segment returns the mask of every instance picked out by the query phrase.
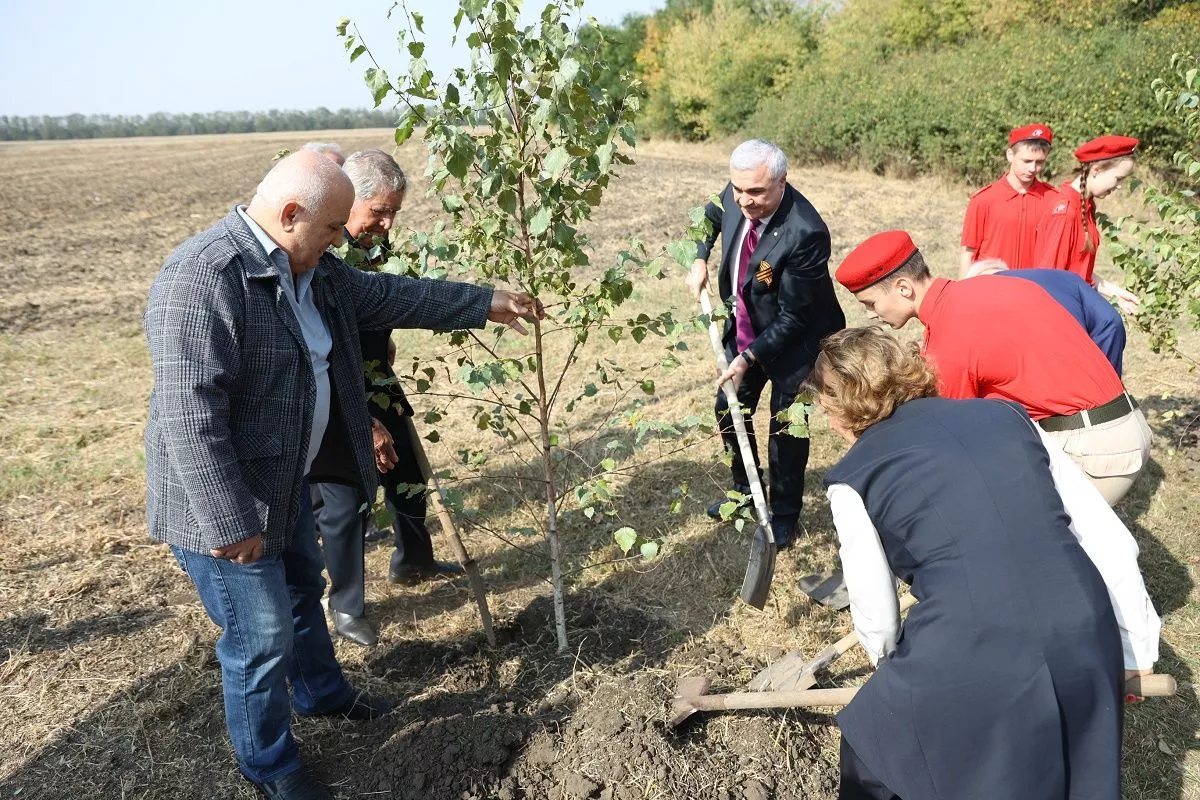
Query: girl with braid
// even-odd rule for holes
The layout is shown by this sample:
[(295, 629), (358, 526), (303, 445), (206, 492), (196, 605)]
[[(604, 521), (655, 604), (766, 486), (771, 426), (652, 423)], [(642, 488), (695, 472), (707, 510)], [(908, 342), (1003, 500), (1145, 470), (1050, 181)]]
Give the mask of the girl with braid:
[(1123, 136), (1109, 135), (1094, 139), (1080, 146), (1075, 152), (1080, 164), (1075, 177), (1061, 186), (1059, 194), (1051, 196), (1052, 206), (1039, 224), (1035, 241), (1035, 266), (1074, 271), (1107, 299), (1114, 301), (1126, 313), (1136, 313), (1138, 298), (1123, 288), (1093, 274), (1100, 236), (1095, 217), (1095, 199), (1106, 197), (1119, 187), (1133, 169), (1135, 149), (1139, 143), (1137, 139)]

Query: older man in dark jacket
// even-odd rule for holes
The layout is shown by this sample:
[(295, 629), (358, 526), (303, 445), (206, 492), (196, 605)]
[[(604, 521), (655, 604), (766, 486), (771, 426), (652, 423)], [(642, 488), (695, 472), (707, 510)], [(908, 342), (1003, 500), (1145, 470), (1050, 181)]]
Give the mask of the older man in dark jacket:
[(376, 486), (369, 418), (363, 401), (358, 328), (417, 327), (440, 329), (482, 327), (487, 319), (519, 325), (517, 317), (535, 314), (536, 303), (527, 296), (463, 284), (367, 274), (350, 268), (325, 250), (340, 239), (353, 199), (353, 186), (339, 167), (316, 153), (300, 152), (281, 160), (260, 183), (249, 206), (235, 208), (220, 223), (186, 242), (167, 260), (151, 289), (145, 321), (155, 375), (145, 436), (150, 536), (167, 543), (195, 585), (210, 618), (223, 630), (218, 642), (228, 728), (242, 773), (268, 798), (313, 800), (330, 797), (325, 789), (305, 775), (290, 727), (290, 713), (370, 719), (389, 710), (387, 702), (356, 692), (345, 679), (336, 660), (320, 603), (325, 585), (305, 478), (336, 405), (364, 487)]
[[(778, 146), (762, 140), (750, 140), (739, 145), (730, 156), (730, 180), (717, 201), (708, 203), (704, 212), (712, 225), (711, 235), (697, 243), (697, 256), (687, 282), (696, 295), (709, 283), (707, 262), (718, 235), (723, 239), (718, 281), (721, 300), (731, 304), (734, 312), (726, 319), (723, 339), (730, 366), (720, 381), (732, 380), (746, 415), (752, 450), (757, 455), (752, 415), (768, 382), (772, 384), (769, 430), (770, 501), (775, 542), (782, 548), (792, 545), (803, 500), (804, 479), (809, 453), (809, 439), (789, 435), (780, 414), (793, 404), (800, 384), (811, 370), (823, 337), (846, 326), (828, 270), (831, 242), (828, 228), (813, 205), (787, 181), (787, 158)], [(758, 465), (743, 465), (725, 397), (717, 391), (716, 413), (726, 447), (732, 455), (732, 478), (736, 491), (749, 494), (748, 470)], [(708, 508), (709, 516), (719, 519), (723, 498)]]

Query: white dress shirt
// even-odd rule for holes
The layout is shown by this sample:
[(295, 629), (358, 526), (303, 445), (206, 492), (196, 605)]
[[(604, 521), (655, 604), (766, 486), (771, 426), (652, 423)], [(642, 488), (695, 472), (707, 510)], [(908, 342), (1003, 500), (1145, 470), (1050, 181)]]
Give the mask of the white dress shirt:
[[(1129, 670), (1150, 669), (1158, 658), (1160, 621), (1147, 594), (1137, 562), (1138, 547), (1131, 534), (1076, 464), (1038, 430), (1049, 456), (1052, 478), (1071, 521), (1071, 531), (1097, 569), (1107, 587), (1122, 640), (1125, 668)], [(901, 626), (895, 581), (878, 535), (859, 494), (847, 484), (832, 484), (827, 491), (840, 544), (840, 553), (856, 635), (874, 664), (894, 650)]]

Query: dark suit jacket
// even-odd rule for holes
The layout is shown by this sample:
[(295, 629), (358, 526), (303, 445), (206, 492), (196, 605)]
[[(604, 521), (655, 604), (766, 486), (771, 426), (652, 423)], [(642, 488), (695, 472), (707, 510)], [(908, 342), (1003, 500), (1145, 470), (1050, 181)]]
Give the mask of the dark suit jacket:
[[(214, 227), (185, 242), (167, 260), (151, 288), (145, 321), (155, 377), (145, 435), (148, 491), (148, 520), (152, 538), (203, 554), (263, 532), (266, 555), (282, 552), (297, 516), (316, 391), (307, 345), (282, 289), (277, 271), (235, 209)], [(379, 479), (372, 457), (369, 417), (364, 399), (359, 330), (398, 327), (453, 329), (485, 326), (492, 295), (491, 288), (360, 272), (329, 253), (322, 255), (312, 282), (314, 300), (334, 343), (329, 358), (331, 387), (354, 458), (361, 485), (371, 497)]]
[[(831, 244), (828, 229), (817, 211), (801, 193), (789, 184), (774, 215), (762, 233), (744, 274), (740, 276), (756, 338), (749, 348), (778, 388), (793, 392), (810, 372), (823, 337), (845, 327), (845, 318), (837, 301), (828, 268)], [(698, 257), (707, 259), (719, 234), (723, 234), (718, 288), (722, 301), (732, 302), (732, 274), (743, 216), (734, 200), (732, 186), (728, 184), (720, 196), (720, 205), (709, 202), (705, 213), (714, 228), (707, 240), (698, 242)], [(723, 337), (728, 347), (735, 338), (733, 314), (727, 318)], [(759, 273), (763, 264), (769, 266), (770, 280), (760, 280)]]

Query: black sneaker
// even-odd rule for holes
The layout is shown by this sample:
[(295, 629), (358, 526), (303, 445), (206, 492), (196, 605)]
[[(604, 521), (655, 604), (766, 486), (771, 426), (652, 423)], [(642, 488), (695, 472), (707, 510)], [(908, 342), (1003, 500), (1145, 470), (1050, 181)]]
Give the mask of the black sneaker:
[(440, 577), (456, 577), (464, 574), (465, 570), (460, 564), (448, 561), (435, 561), (429, 564), (400, 564), (391, 566), (389, 572), (389, 581), (398, 584), (414, 585)]
[[(712, 504), (708, 507), (706, 512), (709, 517), (717, 521), (722, 521), (721, 508), (724, 504), (734, 501), (726, 495)], [(750, 498), (750, 487), (745, 485), (738, 484), (734, 484), (732, 491), (739, 492), (747, 497), (739, 503), (739, 507), (743, 505), (749, 505), (752, 501)]]
[(392, 702), (386, 698), (369, 694), (364, 691), (358, 691), (347, 701), (340, 706), (324, 711), (302, 716), (310, 716), (333, 717), (339, 716), (350, 721), (369, 721), (377, 719), (389, 713), (394, 707)]
[(333, 796), (322, 784), (302, 769), (278, 779), (260, 784), (256, 782), (251, 781), (261, 795), (269, 800), (333, 800)]

